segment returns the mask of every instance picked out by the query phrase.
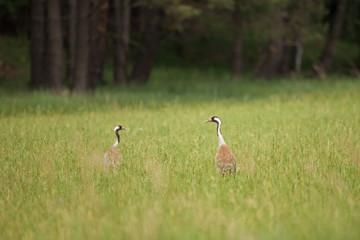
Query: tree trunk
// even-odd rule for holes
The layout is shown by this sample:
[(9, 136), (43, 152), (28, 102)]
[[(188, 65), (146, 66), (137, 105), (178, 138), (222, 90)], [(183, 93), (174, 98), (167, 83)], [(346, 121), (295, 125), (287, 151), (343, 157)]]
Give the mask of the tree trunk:
[(280, 72), (281, 64), (283, 57), (284, 49), (283, 28), (282, 24), (279, 24), (277, 29), (275, 38), (269, 42), (266, 46), (264, 50), (260, 55), (254, 74), (254, 77), (259, 78), (265, 78), (267, 79), (272, 77)]
[(282, 57), (279, 68), (280, 69), (279, 73), (283, 75), (286, 75), (296, 73), (300, 73), (301, 69), (302, 53), (303, 49), (302, 43), (302, 39), (296, 36), (296, 40), (294, 40), (286, 44), (284, 42)]
[(284, 17), (286, 13), (281, 10), (275, 15), (280, 17), (275, 23), (274, 27), (275, 31), (274, 38), (270, 40), (263, 51), (260, 55), (259, 59), (254, 72), (254, 78), (264, 78), (268, 79), (280, 73), (283, 69), (283, 65), (286, 53), (285, 38), (284, 34), (285, 22)]
[(233, 18), (234, 38), (233, 59), (232, 74), (234, 79), (238, 78), (242, 75), (243, 67), (243, 56), (242, 35), (242, 23), (241, 14), (238, 1), (235, 1), (235, 9), (233, 13)]
[(63, 49), (61, 27), (61, 22), (60, 5), (59, 0), (48, 0), (48, 37), (49, 35), (48, 44), (48, 52), (47, 50), (48, 58), (48, 76), (51, 83), (51, 89), (55, 92), (60, 92), (64, 89), (63, 76)]
[(299, 33), (296, 38), (296, 48), (295, 63), (295, 67), (294, 69), (296, 74), (300, 74), (301, 72), (302, 59), (303, 53), (303, 38), (301, 34)]
[[(360, 51), (358, 51), (358, 53), (356, 61), (356, 65), (359, 69), (360, 67)], [(358, 49), (360, 49), (360, 39), (358, 39), (358, 44), (357, 42), (358, 46)]]
[(31, 5), (31, 74), (30, 87), (34, 89), (44, 88), (47, 87), (46, 77), (44, 69), (45, 67), (45, 9), (44, 0), (32, 0)]
[(342, 24), (346, 8), (346, 0), (338, 0), (336, 10), (334, 16), (331, 21), (327, 37), (323, 51), (321, 56), (317, 63), (314, 64), (314, 68), (317, 73), (320, 77), (325, 77), (326, 73), (329, 69), (331, 65), (334, 53), (335, 53), (337, 41), (338, 41), (342, 28)]
[(74, 84), (75, 72), (76, 51), (76, 47), (77, 17), (77, 0), (69, 0), (69, 50), (69, 54), (68, 69), (67, 67), (68, 73), (68, 78), (71, 86), (72, 88)]
[(148, 81), (155, 57), (158, 39), (160, 28), (161, 14), (159, 9), (153, 9), (145, 8), (143, 12), (146, 14), (145, 17), (146, 21), (138, 56), (135, 62), (131, 78), (132, 81), (138, 84), (144, 84)]
[(125, 84), (127, 81), (127, 73), (126, 68), (127, 56), (129, 41), (130, 17), (130, 4), (129, 0), (114, 0), (115, 25), (116, 23), (115, 30), (115, 43), (114, 66), (114, 83), (121, 83)]
[(89, 32), (88, 34), (89, 26), (88, 28), (89, 22), (88, 16), (89, 12), (89, 0), (82, 0), (78, 2), (77, 15), (77, 25), (76, 48), (75, 70), (74, 75), (74, 93), (83, 93), (89, 91), (88, 84), (88, 71), (89, 49)]
[(97, 82), (101, 81), (103, 76), (103, 72), (106, 53), (106, 41), (107, 25), (109, 4), (109, 0), (92, 0), (92, 14), (90, 18), (90, 25), (91, 33), (90, 38), (89, 77), (89, 89), (94, 90), (96, 86)]

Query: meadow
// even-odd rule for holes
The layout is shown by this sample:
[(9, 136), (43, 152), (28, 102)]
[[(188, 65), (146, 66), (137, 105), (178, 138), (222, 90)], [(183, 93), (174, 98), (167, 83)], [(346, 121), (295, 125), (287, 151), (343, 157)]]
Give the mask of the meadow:
[[(54, 96), (47, 92), (0, 91), (0, 239), (360, 239), (360, 81), (355, 79), (336, 78), (325, 81), (300, 79), (265, 81), (240, 80), (235, 82), (217, 72), (190, 71), (186, 73), (161, 69), (155, 71), (149, 85), (144, 87), (126, 87), (100, 88), (91, 96)], [(222, 134), (237, 158), (238, 170), (235, 177), (222, 177), (216, 170), (214, 159), (218, 144), (215, 124), (202, 122), (217, 114), (222, 120)], [(120, 132), (121, 138), (119, 149), (125, 161), (120, 168), (104, 168), (103, 154), (115, 141), (113, 130), (118, 123), (130, 130)]]

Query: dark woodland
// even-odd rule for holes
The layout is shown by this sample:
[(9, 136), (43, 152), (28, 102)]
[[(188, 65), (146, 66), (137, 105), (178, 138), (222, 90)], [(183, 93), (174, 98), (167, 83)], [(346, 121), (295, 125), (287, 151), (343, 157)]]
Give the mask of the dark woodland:
[(332, 74), (352, 75), (359, 77), (360, 59), (360, 0), (306, 0), (302, 1), (288, 0), (273, 1), (227, 0), (192, 0), (188, 1), (168, 0), (30, 0), (3, 0), (0, 4), (0, 36), (25, 36), (29, 41), (29, 57), (31, 64), (28, 85), (29, 89), (51, 89), (55, 94), (67, 89), (76, 94), (93, 92), (96, 87), (104, 84), (104, 66), (109, 63), (112, 67), (113, 84), (127, 85), (125, 84), (143, 85), (148, 82), (153, 68), (158, 65), (171, 65), (189, 67), (223, 68), (230, 72), (235, 81), (243, 77), (269, 79), (291, 76), (307, 76), (325, 79)]

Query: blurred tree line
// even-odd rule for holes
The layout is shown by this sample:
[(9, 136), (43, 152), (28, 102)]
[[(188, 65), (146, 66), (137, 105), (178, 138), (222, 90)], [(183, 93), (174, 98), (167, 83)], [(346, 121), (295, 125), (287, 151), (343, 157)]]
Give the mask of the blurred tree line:
[[(3, 0), (0, 4), (0, 33), (11, 34), (22, 32), (28, 33), (30, 39), (31, 65), (31, 74), (30, 87), (34, 89), (48, 88), (58, 93), (68, 87), (75, 93), (91, 92), (102, 82), (105, 62), (110, 59), (113, 64), (113, 82), (124, 84), (144, 84), (148, 81), (158, 49), (159, 42), (168, 39), (171, 43), (172, 53), (187, 61), (186, 40), (195, 36), (206, 36), (205, 32), (217, 31), (218, 38), (230, 38), (232, 45), (224, 55), (229, 56), (229, 61), (224, 61), (231, 67), (234, 80), (244, 75), (244, 69), (250, 69), (253, 77), (268, 79), (277, 76), (284, 76), (302, 73), (303, 54), (306, 48), (320, 49), (321, 54), (314, 59), (311, 68), (312, 72), (322, 78), (330, 71), (339, 40), (345, 41), (352, 46), (352, 51), (358, 51), (356, 57), (350, 57), (347, 52), (340, 53), (346, 61), (348, 66), (347, 70), (359, 77), (360, 55), (360, 0), (241, 0), (65, 0)], [(206, 53), (204, 58), (210, 54)]]

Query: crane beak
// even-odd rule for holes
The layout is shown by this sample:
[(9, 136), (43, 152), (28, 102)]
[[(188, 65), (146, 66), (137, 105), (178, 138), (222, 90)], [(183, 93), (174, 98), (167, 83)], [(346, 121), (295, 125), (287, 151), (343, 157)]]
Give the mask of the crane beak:
[(205, 121), (204, 122), (204, 123), (211, 122), (213, 121), (210, 119)]
[(123, 128), (120, 130), (129, 130), (127, 128)]

